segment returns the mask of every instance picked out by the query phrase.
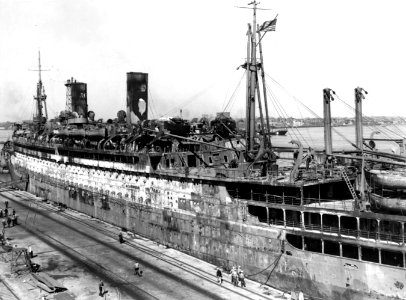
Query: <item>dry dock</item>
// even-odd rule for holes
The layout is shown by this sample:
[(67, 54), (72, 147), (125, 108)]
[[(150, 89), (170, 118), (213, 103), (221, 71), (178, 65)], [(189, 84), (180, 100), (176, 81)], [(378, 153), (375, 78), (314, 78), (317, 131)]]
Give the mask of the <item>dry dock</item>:
[[(31, 246), (35, 256), (32, 261), (40, 265), (40, 271), (47, 273), (67, 288), (65, 293), (49, 294), (36, 287), (28, 273), (18, 275), (13, 272), (7, 259), (0, 259), (0, 299), (44, 299), (73, 299), (177, 299), (291, 299), (289, 295), (247, 279), (247, 288), (235, 287), (230, 282), (230, 275), (223, 271), (224, 282), (221, 286), (215, 281), (216, 266), (207, 263), (175, 250), (170, 249), (144, 238), (130, 233), (124, 233), (125, 243), (121, 244), (117, 241), (120, 229), (72, 210), (63, 210), (28, 193), (10, 189), (2, 189), (0, 193), (0, 208), (4, 209), (5, 201), (9, 201), (9, 210), (16, 209), (19, 225), (5, 229), (6, 238), (12, 246), (27, 247)], [(143, 273), (142, 277), (134, 275), (133, 264), (139, 262)], [(99, 296), (99, 283), (101, 279), (104, 284), (104, 289), (109, 291), (103, 297)]]

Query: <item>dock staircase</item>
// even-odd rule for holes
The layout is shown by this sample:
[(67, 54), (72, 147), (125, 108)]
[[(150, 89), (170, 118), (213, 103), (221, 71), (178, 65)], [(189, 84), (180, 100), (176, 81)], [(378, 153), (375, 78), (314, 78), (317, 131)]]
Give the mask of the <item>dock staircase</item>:
[(356, 201), (360, 200), (359, 199), (352, 184), (344, 167), (340, 167), (339, 170), (341, 174), (342, 177), (346, 183), (354, 200)]

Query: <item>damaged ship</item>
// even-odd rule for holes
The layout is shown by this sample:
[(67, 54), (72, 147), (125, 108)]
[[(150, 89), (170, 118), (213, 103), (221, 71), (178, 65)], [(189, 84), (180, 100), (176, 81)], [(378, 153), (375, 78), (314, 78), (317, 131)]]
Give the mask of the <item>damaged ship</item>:
[[(254, 19), (249, 27), (247, 59), (243, 67), (248, 77), (246, 127), (245, 134), (239, 134), (232, 120), (220, 117), (205, 129), (192, 127), (186, 120), (175, 118), (166, 121), (148, 120), (148, 74), (139, 72), (127, 73), (127, 109), (118, 112), (115, 120), (96, 120), (94, 112), (87, 108), (87, 84), (71, 79), (66, 82), (67, 91), (66, 110), (53, 120), (48, 119), (46, 113), (46, 99), (40, 74), (36, 98), (36, 114), (32, 123), (15, 126), (12, 142), (6, 145), (9, 168), (13, 179), (24, 179), (28, 182), (19, 186), (33, 194), (110, 223), (229, 270), (234, 265), (240, 265), (246, 272), (246, 277), (286, 291), (302, 291), (312, 299), (406, 299), (404, 216), (362, 210), (353, 185), (360, 171), (343, 159), (333, 160), (329, 107), (333, 94), (328, 88), (324, 90), (326, 137), (326, 153), (309, 157), (310, 163), (303, 167), (303, 148), (299, 142), (291, 141), (298, 147), (292, 167), (280, 166), (277, 153), (272, 146), (266, 97), (259, 97), (260, 85), (264, 83), (264, 65), (261, 46), (261, 38), (265, 32), (274, 30), (276, 19), (264, 23), (257, 32), (255, 13), (257, 3), (253, 1)], [(255, 125), (256, 106), (259, 107), (262, 131), (258, 132)]]

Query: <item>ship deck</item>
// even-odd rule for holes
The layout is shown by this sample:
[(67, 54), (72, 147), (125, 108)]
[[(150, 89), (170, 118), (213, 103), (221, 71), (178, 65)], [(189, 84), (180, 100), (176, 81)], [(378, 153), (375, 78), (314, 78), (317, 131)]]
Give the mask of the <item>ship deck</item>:
[(350, 211), (354, 211), (355, 203), (354, 199), (349, 199), (345, 200), (327, 201), (325, 201), (317, 203), (313, 203), (304, 205), (304, 207), (310, 208), (314, 208), (330, 210), (338, 210), (350, 212)]

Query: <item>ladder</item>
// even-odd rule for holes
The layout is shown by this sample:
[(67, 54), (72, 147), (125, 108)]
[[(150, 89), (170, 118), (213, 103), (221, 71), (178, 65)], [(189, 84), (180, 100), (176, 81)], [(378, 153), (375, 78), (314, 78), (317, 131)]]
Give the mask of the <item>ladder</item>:
[(340, 168), (339, 168), (341, 175), (346, 183), (354, 200), (357, 201), (359, 200), (357, 195), (352, 184), (351, 183), (349, 178), (346, 172), (344, 167)]

